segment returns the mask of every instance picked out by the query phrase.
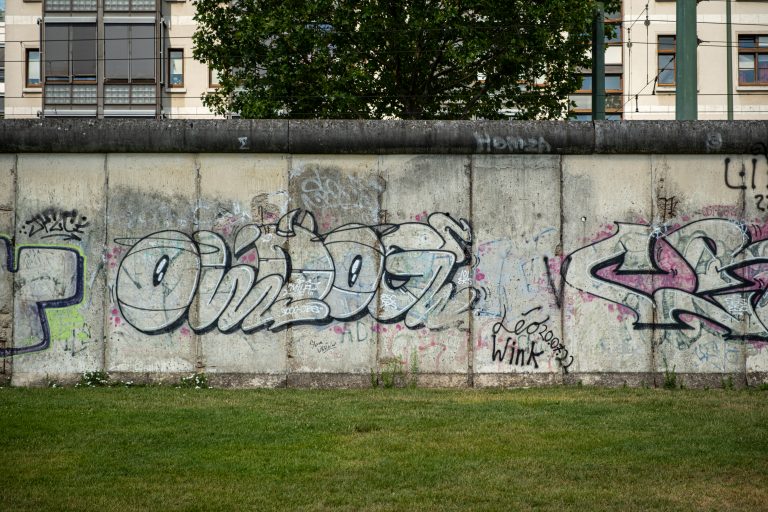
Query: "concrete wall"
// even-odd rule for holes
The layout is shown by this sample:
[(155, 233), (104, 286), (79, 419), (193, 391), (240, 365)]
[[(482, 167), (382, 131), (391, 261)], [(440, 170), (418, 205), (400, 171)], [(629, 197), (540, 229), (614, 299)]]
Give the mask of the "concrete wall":
[(4, 121), (0, 127), (0, 201), (0, 369), (14, 386), (75, 381), (83, 371), (104, 370), (120, 379), (177, 381), (180, 376), (204, 371), (214, 384), (245, 386), (370, 386), (372, 374), (412, 373), (421, 386), (483, 386), (576, 383), (660, 385), (667, 370), (687, 384), (717, 386), (729, 376), (738, 384), (768, 382), (768, 160), (766, 123), (434, 123), (276, 122)]

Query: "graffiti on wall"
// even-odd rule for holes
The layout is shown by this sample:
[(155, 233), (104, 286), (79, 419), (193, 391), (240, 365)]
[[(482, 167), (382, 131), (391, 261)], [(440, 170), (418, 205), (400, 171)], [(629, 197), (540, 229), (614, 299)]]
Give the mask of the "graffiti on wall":
[(80, 241), (85, 233), (84, 229), (90, 224), (86, 216), (79, 214), (77, 210), (64, 210), (53, 208), (47, 208), (46, 210), (34, 215), (25, 221), (19, 231), (19, 232), (32, 238), (47, 239), (56, 239), (66, 241)]
[(768, 240), (757, 239), (759, 229), (727, 219), (706, 219), (692, 222), (670, 230), (647, 225), (616, 222), (616, 233), (610, 237), (593, 243), (570, 254), (566, 259), (564, 278), (569, 285), (581, 291), (628, 308), (635, 317), (634, 329), (692, 330), (697, 322), (729, 339), (768, 340)]
[(239, 329), (247, 333), (263, 328), (275, 331), (295, 324), (353, 320), (369, 315), (383, 323), (403, 321), (408, 328), (443, 328), (457, 315), (471, 307), (477, 294), (471, 286), (460, 287), (453, 281), (457, 270), (470, 264), (471, 228), (465, 220), (455, 220), (445, 213), (432, 213), (425, 223), (412, 222), (380, 225), (348, 224), (324, 233), (319, 232), (313, 215), (307, 211), (293, 209), (273, 224), (248, 224), (236, 233), (231, 251), (221, 236), (211, 231), (199, 231), (190, 236), (178, 231), (160, 231), (139, 239), (118, 239), (114, 242), (130, 247), (119, 265), (115, 293), (122, 317), (134, 328), (148, 334), (168, 332), (187, 322), (194, 331), (201, 332), (216, 328), (225, 333)]
[(514, 327), (510, 328), (506, 325), (507, 312), (505, 310), (500, 321), (493, 324), (492, 331), (492, 361), (505, 362), (509, 351), (508, 364), (518, 366), (532, 366), (534, 370), (539, 368), (537, 357), (544, 355), (545, 351), (536, 349), (543, 346), (549, 347), (558, 363), (566, 374), (573, 363), (574, 357), (569, 355), (569, 351), (554, 333), (549, 323), (550, 319), (549, 315), (542, 318), (528, 317), (528, 315), (543, 310), (540, 305), (521, 314), (521, 318), (515, 322)]
[(725, 158), (723, 162), (724, 169), (723, 178), (725, 186), (730, 189), (742, 191), (746, 194), (751, 194), (753, 197), (755, 208), (759, 211), (763, 212), (768, 211), (768, 195), (764, 192), (768, 185), (768, 167), (762, 167), (758, 166), (758, 162), (764, 159), (768, 162), (768, 151), (765, 144), (757, 144), (752, 147), (752, 153), (755, 157), (751, 158), (748, 162), (742, 161), (740, 165), (729, 158)]
[(11, 347), (0, 348), (0, 357), (36, 352), (47, 349), (51, 342), (51, 325), (47, 314), (54, 310), (80, 304), (84, 295), (84, 259), (78, 248), (73, 247), (52, 245), (22, 245), (15, 247), (10, 237), (0, 234), (0, 242), (5, 249), (0, 251), (5, 258), (4, 270), (15, 274), (14, 295), (16, 310), (24, 313), (17, 317), (15, 328), (17, 340), (30, 340)]

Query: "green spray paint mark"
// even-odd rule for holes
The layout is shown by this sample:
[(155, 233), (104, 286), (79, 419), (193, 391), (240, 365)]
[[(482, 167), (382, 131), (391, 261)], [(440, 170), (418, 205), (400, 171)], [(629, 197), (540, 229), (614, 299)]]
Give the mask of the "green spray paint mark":
[[(79, 341), (84, 342), (90, 339), (90, 330), (82, 313), (81, 309), (87, 298), (87, 283), (86, 279), (87, 259), (81, 247), (67, 244), (29, 243), (14, 245), (11, 236), (0, 232), (0, 238), (7, 244), (13, 247), (14, 255), (14, 266), (18, 266), (19, 256), (22, 249), (67, 249), (76, 252), (82, 260), (82, 296), (80, 303), (65, 307), (57, 308), (49, 306), (44, 310), (48, 325), (50, 342), (59, 341)], [(26, 340), (32, 346), (40, 340), (34, 339)], [(19, 268), (8, 268), (7, 270), (15, 273)]]
[(90, 333), (87, 328), (85, 319), (82, 314), (79, 306), (73, 306), (64, 308), (50, 310), (46, 311), (49, 325), (51, 342), (73, 340), (85, 341), (89, 339)]

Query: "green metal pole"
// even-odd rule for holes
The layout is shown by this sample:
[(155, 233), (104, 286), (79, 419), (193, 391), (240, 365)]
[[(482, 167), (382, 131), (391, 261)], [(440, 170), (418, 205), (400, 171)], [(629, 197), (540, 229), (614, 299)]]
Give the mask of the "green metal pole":
[(726, 28), (727, 32), (726, 37), (727, 65), (727, 120), (733, 120), (734, 116), (733, 93), (733, 61), (732, 38), (732, 23), (731, 0), (726, 0)]
[(594, 15), (592, 45), (592, 104), (593, 120), (605, 120), (605, 62), (604, 7), (602, 2), (597, 2)]
[(677, 29), (676, 54), (676, 120), (696, 120), (698, 107), (697, 102), (697, 61), (696, 0), (680, 0), (676, 1)]

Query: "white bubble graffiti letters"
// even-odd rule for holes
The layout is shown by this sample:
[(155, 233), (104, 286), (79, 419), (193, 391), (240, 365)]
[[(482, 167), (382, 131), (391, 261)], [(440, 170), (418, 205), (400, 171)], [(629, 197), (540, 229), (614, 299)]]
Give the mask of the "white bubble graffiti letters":
[[(470, 226), (463, 220), (456, 221), (446, 214), (434, 213), (428, 217), (428, 224), (413, 223), (377, 225), (349, 224), (323, 234), (318, 233), (314, 217), (308, 212), (293, 209), (275, 224), (245, 226), (236, 235), (232, 252), (221, 236), (210, 231), (198, 231), (191, 236), (175, 231), (157, 232), (139, 240), (115, 240), (131, 247), (121, 262), (116, 283), (116, 293), (120, 310), (128, 323), (142, 332), (153, 334), (173, 330), (186, 320), (196, 333), (215, 328), (227, 333), (239, 327), (246, 333), (264, 327), (275, 330), (297, 323), (346, 321), (369, 315), (382, 322), (403, 322), (411, 329), (422, 327), (439, 328), (454, 320), (455, 315), (470, 308), (478, 295), (472, 287), (458, 288), (453, 279), (458, 269), (469, 264)], [(374, 297), (381, 292), (381, 309)]]

